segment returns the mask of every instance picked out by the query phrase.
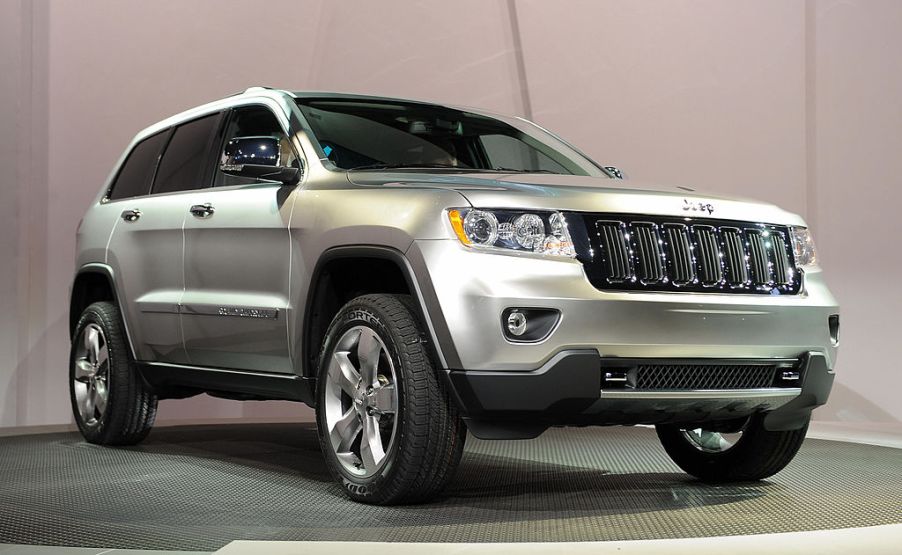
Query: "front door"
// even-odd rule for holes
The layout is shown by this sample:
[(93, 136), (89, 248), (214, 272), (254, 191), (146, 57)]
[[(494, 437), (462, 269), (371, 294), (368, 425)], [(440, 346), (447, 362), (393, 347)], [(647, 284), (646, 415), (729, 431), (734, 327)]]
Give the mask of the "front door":
[[(187, 218), (184, 225), (185, 241), (185, 291), (181, 301), (181, 321), (186, 351), (191, 364), (198, 366), (283, 373), (291, 373), (293, 369), (289, 355), (288, 327), (290, 246), (288, 229), (295, 189), (276, 183), (226, 175), (215, 165), (214, 187), (196, 195), (181, 208)], [(291, 165), (297, 157), (288, 141), (287, 134), (269, 107), (253, 105), (234, 109), (225, 128), (222, 144), (235, 137), (270, 136), (279, 138), (283, 146), (282, 165)]]

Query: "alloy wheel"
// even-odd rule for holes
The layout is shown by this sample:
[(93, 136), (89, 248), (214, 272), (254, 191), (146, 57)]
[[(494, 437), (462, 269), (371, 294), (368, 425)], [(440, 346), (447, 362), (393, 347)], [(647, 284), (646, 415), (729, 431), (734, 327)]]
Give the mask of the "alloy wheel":
[(375, 331), (365, 326), (355, 326), (342, 335), (331, 352), (325, 387), (325, 421), (331, 446), (342, 467), (351, 475), (362, 478), (371, 477), (385, 465), (394, 442), (397, 428), (398, 394), (395, 367), (383, 341)]
[(75, 344), (73, 382), (73, 388), (77, 407), (82, 420), (85, 425), (90, 427), (97, 426), (103, 417), (109, 402), (109, 348), (102, 328), (96, 324), (90, 323), (83, 329)]

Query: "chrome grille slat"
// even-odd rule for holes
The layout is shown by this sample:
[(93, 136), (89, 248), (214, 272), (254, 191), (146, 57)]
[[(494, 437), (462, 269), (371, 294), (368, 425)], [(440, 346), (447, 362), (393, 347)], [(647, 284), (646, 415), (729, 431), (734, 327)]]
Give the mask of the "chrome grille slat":
[(721, 281), (722, 275), (721, 259), (713, 226), (694, 226), (700, 251), (698, 254), (699, 262), (700, 278), (703, 284), (708, 285), (714, 285)]
[(664, 277), (664, 267), (662, 254), (656, 230), (654, 224), (646, 223), (633, 223), (632, 228), (636, 241), (639, 262), (637, 276), (642, 282), (654, 282), (661, 281)]
[(741, 235), (739, 229), (735, 228), (721, 228), (721, 234), (723, 238), (724, 250), (727, 264), (726, 271), (727, 281), (732, 285), (741, 285), (749, 282), (748, 268), (746, 262), (746, 255), (743, 247)]
[(580, 255), (590, 280), (598, 289), (665, 291), (685, 291), (722, 293), (797, 294), (801, 287), (801, 273), (796, 270), (792, 251), (787, 238), (790, 229), (786, 226), (710, 219), (608, 214), (599, 215), (573, 214), (575, 218), (584, 218), (588, 229), (592, 230), (586, 255)]
[(665, 224), (664, 229), (665, 230), (668, 253), (671, 264), (671, 280), (674, 284), (681, 285), (695, 281), (696, 277), (691, 251), (687, 226), (680, 224)]
[(760, 285), (764, 285), (773, 283), (768, 253), (765, 239), (761, 231), (756, 229), (747, 229), (746, 234), (748, 239), (749, 251), (749, 264), (751, 271), (753, 283)]
[(772, 245), (771, 252), (773, 256), (774, 283), (778, 285), (784, 285), (791, 282), (791, 277), (789, 267), (789, 261), (787, 253), (787, 245), (781, 233), (771, 233), (771, 240)]
[(602, 242), (602, 246), (609, 270), (609, 279), (612, 281), (624, 281), (632, 278), (632, 272), (630, 264), (626, 240), (622, 229), (623, 225), (621, 222), (611, 221), (598, 221), (597, 226)]

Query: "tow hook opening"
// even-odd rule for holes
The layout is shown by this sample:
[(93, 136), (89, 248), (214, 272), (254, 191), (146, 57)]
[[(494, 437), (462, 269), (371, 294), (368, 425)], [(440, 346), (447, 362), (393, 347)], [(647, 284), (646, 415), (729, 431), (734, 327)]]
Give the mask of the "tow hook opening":
[(828, 321), (828, 325), (830, 336), (831, 342), (834, 347), (838, 346), (839, 344), (840, 322), (838, 314), (834, 314), (829, 316)]

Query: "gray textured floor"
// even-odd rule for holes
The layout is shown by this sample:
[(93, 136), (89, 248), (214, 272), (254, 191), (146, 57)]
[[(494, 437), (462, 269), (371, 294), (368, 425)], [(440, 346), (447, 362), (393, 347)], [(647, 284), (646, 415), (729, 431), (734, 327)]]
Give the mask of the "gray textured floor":
[(234, 539), (468, 542), (573, 541), (694, 537), (841, 528), (902, 522), (902, 450), (808, 439), (792, 465), (768, 482), (729, 486), (705, 486), (680, 473), (660, 448), (653, 430), (623, 428), (552, 430), (536, 440), (521, 442), (470, 442), (458, 475), (444, 497), (426, 506), (384, 508), (363, 506), (347, 501), (326, 473), (311, 425), (274, 424), (158, 429), (139, 447), (113, 449), (86, 445), (76, 433), (0, 438), (0, 543), (9, 543), (143, 549), (216, 550)]

